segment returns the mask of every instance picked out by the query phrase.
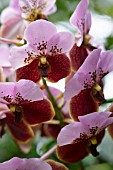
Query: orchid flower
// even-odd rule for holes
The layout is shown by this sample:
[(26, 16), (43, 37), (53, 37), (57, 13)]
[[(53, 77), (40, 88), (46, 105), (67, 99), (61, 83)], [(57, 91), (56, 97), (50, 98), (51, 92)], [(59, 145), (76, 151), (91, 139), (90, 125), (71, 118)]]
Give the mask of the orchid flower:
[(100, 81), (101, 83), (103, 77), (110, 72), (113, 71), (113, 64), (112, 66), (113, 60), (113, 52), (109, 51), (103, 52), (102, 53), (100, 49), (93, 50), (86, 59), (83, 64), (72, 78), (66, 85), (65, 90), (64, 96), (66, 100), (71, 99), (70, 104), (70, 113), (74, 120), (77, 120), (77, 117), (81, 115), (87, 114), (91, 112), (97, 111), (98, 109), (97, 101), (101, 102), (105, 102), (105, 100), (103, 96), (102, 88), (100, 84)]
[(100, 144), (101, 141), (104, 135), (104, 129), (112, 123), (113, 123), (113, 117), (108, 117), (113, 113), (109, 112), (93, 112), (93, 113), (85, 115), (85, 116), (78, 116), (79, 122), (74, 122), (68, 125), (63, 128), (62, 129), (58, 136), (57, 141), (58, 142), (57, 153), (59, 159), (65, 162), (74, 162), (78, 161), (82, 159), (90, 153), (94, 156), (96, 156), (99, 154), (96, 149), (97, 145)]
[(89, 45), (89, 41), (91, 37), (89, 34), (89, 32), (91, 25), (91, 14), (88, 10), (89, 0), (81, 0), (77, 7), (76, 8), (70, 19), (71, 24), (79, 30), (75, 36), (75, 43), (73, 47), (70, 52), (70, 57), (72, 65), (73, 70), (74, 72), (77, 71), (87, 57), (88, 55), (87, 48), (92, 51), (92, 50), (96, 48), (94, 47), (90, 44)]
[[(21, 47), (13, 47), (11, 51), (11, 55), (10, 60), (11, 64), (14, 69), (17, 69), (17, 80), (22, 79), (29, 79), (35, 82), (39, 81), (41, 77), (47, 77), (49, 81), (54, 82), (56, 82), (65, 77), (70, 73), (70, 62), (66, 54), (71, 48), (73, 44), (74, 40), (74, 38), (71, 33), (65, 32), (61, 32), (57, 33), (56, 27), (51, 23), (47, 21), (43, 20), (37, 20), (39, 21), (35, 21), (29, 25), (25, 31), (24, 36), (27, 42), (27, 44)], [(67, 41), (68, 38), (71, 41)]]
[(33, 125), (47, 121), (48, 121), (53, 118), (54, 114), (54, 111), (51, 103), (46, 98), (45, 100), (41, 90), (39, 88), (35, 83), (29, 80), (20, 80), (20, 81), (15, 83), (11, 82), (1, 82), (0, 85), (0, 102), (5, 103), (8, 107), (10, 111), (11, 112), (12, 112), (15, 118), (15, 122), (18, 123), (22, 118), (25, 119), (28, 124)]
[(18, 35), (22, 36), (23, 34), (24, 28), (25, 30), (25, 25), (23, 20), (21, 16), (21, 12), (18, 4), (19, 2), (19, 0), (12, 0), (10, 3), (9, 7), (6, 8), (2, 11), (1, 16), (1, 21), (2, 25), (0, 31), (0, 36), (5, 38), (12, 39), (16, 39), (17, 35)]
[(30, 21), (34, 21), (38, 19), (43, 19), (44, 15), (46, 18), (46, 16), (51, 14), (55, 12), (56, 11), (56, 7), (55, 4), (56, 0), (19, 0), (19, 4), (22, 12), (22, 16), (25, 20)]
[(113, 60), (113, 52), (109, 51), (101, 52), (101, 50), (100, 49), (96, 49), (91, 53), (89, 55), (86, 59), (83, 64), (72, 78), (66, 85), (65, 95), (65, 99), (68, 99), (73, 97), (79, 94), (82, 90), (90, 88), (96, 88), (96, 89), (99, 90), (101, 89), (97, 89), (100, 88), (95, 85), (98, 85), (99, 81), (107, 74), (112, 71), (113, 71), (113, 64), (112, 66)]
[(88, 10), (89, 0), (81, 0), (76, 9), (72, 15), (70, 19), (70, 22), (80, 31), (77, 34), (75, 41), (76, 41), (77, 46), (81, 46), (81, 45), (83, 42), (85, 37), (83, 36), (87, 36), (89, 32), (91, 25), (91, 14)]

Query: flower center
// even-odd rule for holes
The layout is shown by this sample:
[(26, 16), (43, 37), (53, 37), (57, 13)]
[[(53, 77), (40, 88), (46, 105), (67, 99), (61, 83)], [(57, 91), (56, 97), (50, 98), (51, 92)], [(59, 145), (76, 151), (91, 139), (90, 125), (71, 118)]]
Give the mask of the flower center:
[(10, 111), (14, 114), (15, 118), (15, 123), (19, 123), (22, 117), (22, 110), (21, 106), (19, 106), (15, 104), (11, 104), (10, 107)]
[(93, 136), (93, 137), (89, 139), (87, 145), (86, 149), (88, 152), (89, 153), (90, 153), (94, 156), (98, 156), (99, 154), (99, 153), (96, 148), (98, 143), (95, 136)]
[(47, 20), (46, 16), (41, 13), (43, 12), (39, 9), (35, 9), (33, 10), (29, 13), (22, 13), (22, 18), (30, 22), (37, 21), (35, 20), (42, 19), (46, 19)]
[(38, 68), (40, 72), (42, 77), (47, 77), (48, 75), (49, 70), (50, 72), (50, 66), (48, 60), (47, 62), (47, 57), (45, 56), (41, 56), (39, 59)]
[(92, 93), (95, 100), (99, 102), (103, 103), (107, 100), (105, 100), (101, 86), (99, 84), (95, 84), (92, 88)]

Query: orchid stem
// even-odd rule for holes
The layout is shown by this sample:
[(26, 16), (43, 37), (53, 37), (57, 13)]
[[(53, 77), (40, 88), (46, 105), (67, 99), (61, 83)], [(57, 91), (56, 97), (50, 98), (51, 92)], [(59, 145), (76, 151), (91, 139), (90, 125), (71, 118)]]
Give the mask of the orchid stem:
[(44, 161), (45, 160), (51, 155), (52, 155), (54, 151), (55, 151), (57, 146), (56, 145), (52, 148), (41, 157), (40, 159)]
[(106, 99), (105, 104), (108, 103), (112, 103), (113, 102), (113, 98), (109, 99)]
[(43, 78), (42, 77), (43, 83), (50, 99), (52, 103), (55, 110), (56, 115), (59, 121), (60, 121), (60, 125), (63, 126), (63, 116), (61, 110), (58, 106), (57, 103), (54, 98), (51, 92), (50, 91), (49, 87), (48, 87), (45, 79)]
[(23, 46), (24, 44), (17, 41), (12, 40), (8, 39), (7, 39), (0, 37), (0, 42), (8, 44), (13, 44), (17, 46)]

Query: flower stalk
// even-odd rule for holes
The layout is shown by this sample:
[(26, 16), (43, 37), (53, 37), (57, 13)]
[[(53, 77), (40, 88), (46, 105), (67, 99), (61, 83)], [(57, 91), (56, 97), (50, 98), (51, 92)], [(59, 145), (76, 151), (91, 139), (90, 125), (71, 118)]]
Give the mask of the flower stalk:
[(50, 90), (47, 84), (45, 79), (43, 77), (42, 79), (43, 83), (47, 92), (50, 99), (52, 103), (57, 117), (60, 122), (60, 125), (63, 126), (63, 116), (61, 110), (58, 106), (57, 103), (54, 98), (51, 92), (50, 91)]

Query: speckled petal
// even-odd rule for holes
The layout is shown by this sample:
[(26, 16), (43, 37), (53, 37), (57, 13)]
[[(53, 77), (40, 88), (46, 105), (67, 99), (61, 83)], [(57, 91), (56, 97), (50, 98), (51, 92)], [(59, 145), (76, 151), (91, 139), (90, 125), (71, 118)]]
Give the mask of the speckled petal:
[[(57, 47), (56, 48), (60, 51), (57, 52), (56, 50), (56, 54), (59, 53), (64, 53), (69, 51), (72, 47), (74, 43), (74, 37), (71, 33), (67, 32), (61, 32), (57, 33), (51, 37), (52, 38), (48, 41), (48, 45), (47, 48), (49, 53), (52, 49), (53, 48)], [(69, 39), (71, 41), (66, 41)]]
[(91, 89), (88, 89), (81, 91), (78, 95), (72, 98), (71, 97), (70, 104), (70, 114), (72, 118), (76, 121), (78, 121), (78, 116), (82, 116), (88, 114), (92, 112), (94, 112), (98, 111), (98, 107), (99, 107), (97, 102), (94, 99), (91, 93)]
[(35, 82), (39, 81), (41, 77), (40, 73), (38, 69), (38, 61), (39, 63), (38, 59), (36, 59), (33, 61), (28, 65), (20, 68), (16, 70), (16, 77), (17, 81), (21, 79), (26, 79), (31, 80)]
[(59, 146), (68, 145), (68, 144), (77, 143), (85, 140), (89, 138), (90, 137), (86, 134), (89, 134), (89, 129), (87, 125), (83, 124), (80, 122), (74, 122), (70, 124), (65, 126), (66, 127), (62, 128), (57, 138), (57, 142)]
[(72, 78), (66, 85), (65, 89), (65, 93), (64, 95), (66, 100), (75, 96), (82, 90), (86, 88), (92, 87), (96, 82), (96, 80), (93, 80), (92, 76), (95, 72), (96, 70), (97, 72), (97, 65), (100, 58), (100, 54), (101, 50), (99, 49), (95, 49), (97, 50), (92, 50), (94, 51), (90, 53), (82, 65), (76, 73)]
[[(28, 59), (28, 57), (29, 57), (27, 52), (32, 52), (33, 51), (34, 53), (34, 50), (31, 46), (27, 44), (28, 45), (25, 45), (21, 47), (12, 47), (10, 52), (10, 56), (9, 59), (11, 64), (14, 69), (17, 69), (24, 66), (29, 64), (30, 62), (30, 61), (29, 59), (27, 63), (26, 59)], [(35, 58), (35, 57), (33, 54), (34, 58)]]
[(113, 112), (94, 112), (83, 116), (79, 116), (78, 118), (80, 122), (88, 126), (89, 125), (93, 127), (96, 127), (97, 125), (98, 129), (99, 127), (100, 129), (103, 124), (104, 123), (105, 123), (108, 118), (112, 113)]
[[(32, 81), (23, 79), (19, 81), (15, 84), (14, 92), (15, 100), (17, 99), (18, 101), (16, 102), (19, 102), (19, 95), (20, 97), (20, 102), (29, 101), (27, 102), (31, 101), (30, 102), (36, 101), (43, 100), (43, 94), (41, 90), (36, 83), (35, 83)], [(24, 101), (21, 101), (21, 97), (22, 99)]]
[(14, 89), (15, 83), (11, 82), (0, 82), (0, 101), (3, 102), (7, 102), (5, 103), (9, 102), (10, 103), (14, 98)]
[(76, 42), (78, 47), (79, 46), (82, 44), (83, 40), (83, 35), (85, 31), (84, 28), (85, 30), (86, 21), (87, 13), (89, 2), (89, 0), (81, 0), (77, 7), (76, 8), (70, 19), (70, 21), (74, 26), (78, 28), (80, 36)]
[(109, 51), (104, 51), (106, 52), (102, 52), (100, 56), (100, 61), (99, 59), (97, 67), (98, 75), (98, 81), (102, 78), (107, 74), (112, 71), (113, 71), (113, 63), (112, 65), (113, 61), (113, 52)]
[(83, 46), (78, 47), (75, 43), (74, 45), (70, 52), (70, 56), (72, 67), (74, 71), (77, 71), (79, 68), (81, 66), (88, 55), (86, 48)]
[(49, 73), (48, 72), (48, 77), (47, 77), (49, 81), (54, 82), (56, 82), (63, 78), (64, 78), (69, 75), (70, 71), (70, 62), (68, 58), (65, 54), (59, 54), (57, 55), (48, 57), (48, 59), (47, 59), (51, 67), (51, 69)]
[[(56, 150), (57, 152), (57, 157), (62, 161), (68, 163), (73, 163), (78, 161), (84, 158), (88, 155), (88, 153), (86, 149), (88, 140), (86, 140), (88, 139), (84, 140), (78, 143), (69, 144), (64, 146), (58, 146)], [(100, 144), (104, 136), (105, 132), (104, 130), (100, 132), (101, 133), (96, 136), (96, 137), (98, 144)]]
[(27, 142), (33, 138), (34, 134), (32, 130), (28, 124), (22, 119), (21, 119), (19, 123), (16, 123), (15, 120), (14, 115), (11, 113), (7, 113), (6, 116), (7, 116), (6, 121), (7, 126), (10, 131), (11, 134), (14, 139), (18, 141), (23, 143)]
[(54, 117), (55, 113), (52, 105), (49, 100), (45, 99), (40, 101), (35, 102), (27, 103), (21, 105), (23, 112), (24, 118), (28, 123), (32, 125), (36, 125), (36, 124), (51, 120)]
[(71, 144), (59, 147), (58, 145), (56, 152), (57, 150), (57, 157), (62, 161), (68, 163), (73, 163), (78, 161), (82, 159), (88, 155), (88, 152), (86, 150), (87, 141), (82, 142), (73, 144)]

